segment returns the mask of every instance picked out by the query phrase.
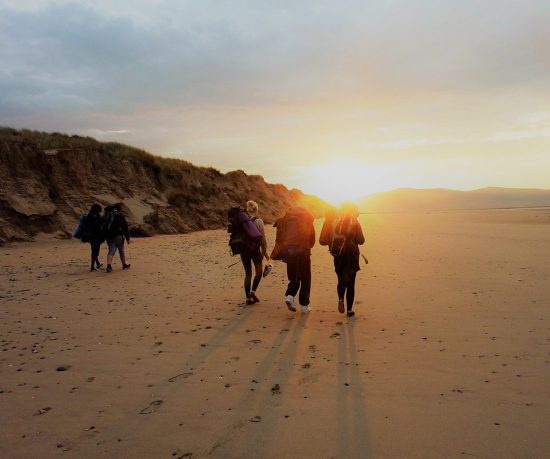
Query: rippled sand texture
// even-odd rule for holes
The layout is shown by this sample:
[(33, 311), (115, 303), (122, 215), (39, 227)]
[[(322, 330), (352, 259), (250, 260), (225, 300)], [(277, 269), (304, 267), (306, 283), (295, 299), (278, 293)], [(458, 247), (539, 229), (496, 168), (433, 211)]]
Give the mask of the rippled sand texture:
[(88, 247), (75, 241), (46, 240), (0, 248), (0, 403), (1, 409), (0, 456), (7, 458), (51, 457), (136, 458), (239, 458), (550, 457), (550, 215), (548, 211), (529, 210), (367, 215), (362, 217), (367, 240), (364, 252), (371, 262), (358, 273), (356, 318), (338, 314), (332, 259), (324, 247), (314, 247), (312, 309), (310, 315), (289, 312), (284, 305), (285, 266), (279, 262), (259, 287), (260, 304), (243, 306), (242, 269), (226, 252), (227, 234), (217, 231), (135, 240), (128, 250), (132, 269), (123, 272), (118, 261), (112, 274), (88, 272)]

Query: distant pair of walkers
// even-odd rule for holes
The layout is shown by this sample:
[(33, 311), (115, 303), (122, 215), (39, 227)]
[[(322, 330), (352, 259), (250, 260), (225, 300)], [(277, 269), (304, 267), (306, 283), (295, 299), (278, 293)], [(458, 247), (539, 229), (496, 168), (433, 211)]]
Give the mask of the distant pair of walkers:
[(130, 264), (126, 263), (125, 242), (130, 243), (130, 236), (127, 222), (122, 212), (120, 204), (105, 207), (104, 215), (101, 215), (102, 209), (99, 204), (93, 204), (90, 209), (89, 213), (82, 218), (74, 236), (84, 242), (89, 242), (91, 249), (91, 267), (90, 271), (95, 271), (103, 266), (99, 261), (99, 254), (101, 245), (105, 240), (108, 245), (107, 265), (106, 269), (107, 273), (112, 271), (112, 260), (118, 250), (123, 269), (130, 269)]
[[(298, 299), (304, 313), (309, 312), (311, 281), (311, 249), (315, 243), (315, 232), (313, 224), (314, 217), (305, 209), (299, 207), (288, 210), (285, 216), (274, 223), (277, 229), (276, 242), (272, 255), (272, 259), (285, 261), (287, 265), (288, 286), (285, 295), (285, 302), (289, 310), (296, 311), (294, 300), (299, 291)], [(359, 214), (357, 207), (351, 203), (346, 203), (337, 211), (331, 211), (327, 213), (320, 237), (320, 245), (327, 246), (334, 259), (334, 265), (338, 280), (337, 288), (338, 300), (338, 312), (343, 313), (347, 310), (348, 317), (354, 316), (353, 306), (355, 297), (355, 286), (356, 274), (360, 269), (359, 262), (360, 252), (358, 246), (363, 244), (365, 240), (358, 218)]]

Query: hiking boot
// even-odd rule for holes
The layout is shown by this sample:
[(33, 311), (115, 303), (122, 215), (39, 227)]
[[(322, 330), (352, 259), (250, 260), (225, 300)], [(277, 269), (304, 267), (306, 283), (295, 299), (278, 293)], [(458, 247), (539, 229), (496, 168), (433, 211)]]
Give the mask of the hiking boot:
[(124, 264), (122, 268), (124, 270), (129, 269), (131, 265), (129, 264)]
[(285, 299), (285, 302), (288, 309), (293, 312), (296, 312), (296, 309), (294, 303), (294, 297), (291, 295), (287, 295)]
[(260, 302), (260, 299), (256, 296), (255, 292), (252, 291), (250, 294), (250, 298), (256, 303)]
[(96, 266), (97, 269), (99, 269), (103, 267), (103, 264), (98, 262)]
[(112, 272), (112, 268), (111, 265), (107, 265), (106, 272)]
[(310, 309), (309, 305), (303, 305), (301, 306), (302, 312), (303, 313), (309, 313), (311, 311), (311, 307)]
[(348, 311), (347, 313), (347, 317), (353, 317), (355, 314), (355, 312), (353, 311)]
[(97, 270), (97, 269), (92, 267), (90, 270), (90, 272), (96, 272)]
[(345, 312), (344, 301), (343, 299), (339, 299), (338, 302), (338, 310), (340, 313), (344, 313)]
[(245, 302), (247, 306), (248, 305), (251, 305), (255, 303), (254, 299), (250, 298), (247, 298)]

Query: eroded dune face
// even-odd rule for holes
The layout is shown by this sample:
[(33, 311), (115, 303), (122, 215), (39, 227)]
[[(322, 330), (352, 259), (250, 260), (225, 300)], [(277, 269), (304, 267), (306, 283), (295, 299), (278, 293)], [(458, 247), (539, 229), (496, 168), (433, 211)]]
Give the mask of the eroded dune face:
[(0, 243), (21, 240), (31, 240), (39, 233), (47, 233), (69, 238), (80, 217), (95, 201), (103, 205), (121, 202), (134, 235), (168, 234), (183, 233), (196, 230), (219, 228), (225, 226), (227, 208), (252, 198), (259, 203), (262, 217), (268, 222), (274, 221), (287, 207), (304, 203), (315, 215), (322, 215), (326, 205), (318, 199), (280, 185), (267, 184), (261, 176), (247, 175), (241, 170), (223, 174), (212, 168), (200, 168), (183, 161), (166, 161), (130, 147), (120, 146), (126, 152), (121, 156), (112, 145), (97, 142), (92, 139), (76, 147), (51, 149), (18, 136), (18, 131), (10, 130), (13, 135), (0, 137)]

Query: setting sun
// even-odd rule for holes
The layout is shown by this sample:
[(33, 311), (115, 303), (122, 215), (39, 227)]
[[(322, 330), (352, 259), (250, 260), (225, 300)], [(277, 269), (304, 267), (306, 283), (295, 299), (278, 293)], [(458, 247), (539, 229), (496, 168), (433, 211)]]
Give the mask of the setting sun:
[(384, 176), (378, 168), (371, 168), (367, 165), (358, 161), (343, 161), (324, 163), (310, 167), (305, 175), (303, 184), (301, 186), (304, 191), (318, 196), (330, 203), (334, 205), (339, 205), (345, 201), (355, 201), (362, 197), (375, 192), (385, 190), (388, 185), (385, 181)]

